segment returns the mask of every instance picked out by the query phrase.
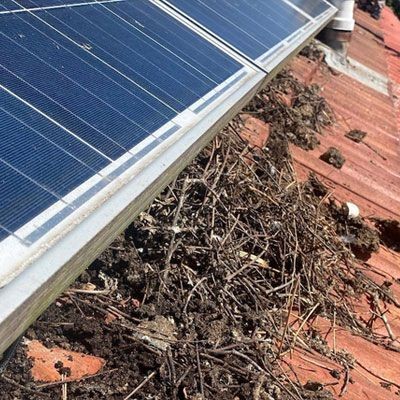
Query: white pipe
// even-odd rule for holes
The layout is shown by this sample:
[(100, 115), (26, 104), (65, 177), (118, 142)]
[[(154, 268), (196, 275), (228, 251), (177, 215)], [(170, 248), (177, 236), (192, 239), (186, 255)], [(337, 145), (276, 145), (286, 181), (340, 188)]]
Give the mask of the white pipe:
[(355, 24), (354, 16), (354, 12), (355, 0), (341, 0), (343, 1), (334, 3), (339, 10), (335, 17), (332, 21), (328, 26), (329, 28), (342, 31), (353, 31)]

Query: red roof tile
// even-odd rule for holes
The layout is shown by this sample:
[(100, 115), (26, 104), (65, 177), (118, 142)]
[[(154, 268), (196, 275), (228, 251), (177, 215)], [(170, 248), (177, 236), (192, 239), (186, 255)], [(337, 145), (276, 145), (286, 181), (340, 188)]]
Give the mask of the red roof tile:
[[(336, 197), (343, 201), (352, 201), (358, 205), (365, 216), (371, 215), (389, 218), (400, 218), (400, 163), (399, 140), (393, 103), (390, 97), (379, 93), (344, 75), (333, 75), (325, 66), (315, 69), (313, 62), (303, 58), (298, 58), (290, 65), (298, 79), (319, 84), (323, 91), (323, 95), (334, 110), (336, 122), (320, 139), (322, 145), (310, 152), (293, 146), (294, 157), (299, 167), (299, 173), (302, 178), (310, 170), (316, 172), (328, 186), (332, 188)], [(327, 148), (332, 146), (337, 147), (343, 154), (347, 161), (340, 171), (318, 159)], [(368, 133), (363, 143), (356, 143), (346, 138), (344, 134), (353, 129), (359, 129)]]
[[(350, 55), (358, 61), (391, 79), (393, 95), (384, 95), (344, 75), (334, 74), (324, 65), (299, 56), (289, 65), (296, 77), (307, 84), (316, 83), (321, 87), (322, 94), (333, 109), (336, 122), (320, 136), (321, 145), (309, 152), (292, 145), (292, 151), (299, 179), (306, 179), (311, 171), (315, 172), (324, 183), (329, 186), (337, 199), (356, 203), (360, 207), (363, 216), (376, 216), (400, 220), (400, 135), (396, 120), (400, 104), (400, 92), (395, 92), (400, 86), (400, 62), (399, 53), (394, 53), (400, 50), (400, 23), (389, 10), (385, 10), (382, 23), (385, 33), (381, 32), (379, 22), (371, 18), (368, 14), (356, 11), (358, 23), (350, 48)], [(342, 371), (344, 367), (310, 349), (296, 348), (286, 355), (281, 365), (283, 370), (303, 385), (310, 381), (321, 383), (337, 397), (350, 400), (379, 399), (397, 399), (400, 386), (400, 353), (375, 344), (319, 316), (316, 320), (307, 322), (303, 328), (311, 325), (319, 331), (333, 352), (345, 351), (355, 357), (354, 367), (346, 374), (342, 373), (339, 379), (331, 374), (334, 370)], [(366, 263), (359, 266), (378, 286), (390, 282), (392, 297), (400, 303), (400, 255), (382, 246)], [(389, 341), (389, 336), (400, 337), (400, 308), (379, 299), (379, 307), (385, 312), (386, 322), (378, 318), (373, 318), (375, 309), (371, 304), (371, 299), (364, 295), (352, 300), (356, 318), (370, 323), (375, 334)], [(248, 117), (242, 135), (250, 143), (261, 146), (268, 135), (269, 126), (253, 117)], [(329, 147), (338, 147), (347, 160), (340, 171), (318, 159)], [(363, 143), (355, 143), (344, 136), (352, 129), (359, 129), (368, 133)], [(296, 331), (303, 327), (297, 315), (290, 315), (291, 327)], [(400, 349), (400, 343), (394, 340), (390, 345)]]
[(385, 8), (382, 14), (381, 25), (383, 30), (386, 49), (388, 68), (388, 73), (391, 83), (391, 89), (394, 99), (397, 112), (397, 117), (399, 132), (400, 130), (400, 21), (389, 8)]
[[(320, 137), (321, 145), (316, 149), (308, 152), (293, 146), (293, 153), (299, 178), (304, 180), (312, 170), (330, 187), (336, 198), (342, 201), (352, 201), (359, 206), (364, 216), (372, 215), (400, 220), (400, 22), (389, 9), (385, 9), (381, 22), (360, 11), (356, 12), (357, 23), (348, 55), (366, 66), (388, 77), (391, 82), (391, 95), (381, 94), (344, 75), (333, 74), (326, 67), (299, 56), (290, 65), (297, 78), (307, 83), (318, 83), (322, 90), (322, 94), (334, 110), (336, 123)], [(322, 332), (331, 349), (343, 349), (355, 356), (356, 364), (351, 372), (352, 382), (347, 385), (344, 399), (396, 399), (398, 387), (384, 387), (383, 383), (391, 382), (400, 386), (400, 353), (383, 348), (342, 328), (332, 326), (332, 322), (319, 318), (312, 323)], [(287, 356), (283, 365), (291, 364), (286, 373), (295, 375), (303, 384), (310, 380), (325, 383), (338, 399), (345, 382), (343, 375), (338, 386), (329, 386), (334, 380), (330, 374), (331, 369), (343, 369), (326, 358), (311, 351), (297, 349)], [(391, 289), (395, 299), (400, 302), (400, 255), (382, 246), (379, 251), (360, 267), (365, 269), (365, 273), (379, 285), (388, 282), (392, 283)], [(319, 156), (330, 146), (339, 147), (347, 162), (340, 171), (320, 160)], [(395, 337), (400, 337), (400, 309), (394, 305), (381, 302), (381, 306), (386, 312), (386, 317)], [(354, 301), (358, 319), (370, 320), (372, 313), (368, 298), (362, 297)], [(364, 143), (355, 143), (344, 136), (351, 129), (358, 129), (368, 132)], [(381, 319), (372, 325), (375, 333), (388, 337), (387, 329)]]
[[(387, 67), (386, 63), (381, 61), (385, 59), (385, 53), (383, 35), (379, 25), (379, 22), (372, 18), (367, 14), (359, 10), (356, 10), (356, 25), (352, 37), (352, 43), (350, 47), (348, 55), (357, 60), (366, 66), (382, 74), (387, 75)], [(374, 54), (374, 57), (370, 57), (370, 54)]]

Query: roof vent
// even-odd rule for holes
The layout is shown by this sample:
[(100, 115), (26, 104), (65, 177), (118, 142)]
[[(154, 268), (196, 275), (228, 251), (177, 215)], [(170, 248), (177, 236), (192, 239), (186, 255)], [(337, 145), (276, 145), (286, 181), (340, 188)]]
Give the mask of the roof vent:
[(318, 38), (323, 42), (345, 57), (346, 53), (347, 55), (348, 46), (351, 39), (351, 35), (355, 25), (354, 12), (355, 0), (336, 0), (331, 2), (339, 9), (334, 19), (330, 23), (320, 34)]

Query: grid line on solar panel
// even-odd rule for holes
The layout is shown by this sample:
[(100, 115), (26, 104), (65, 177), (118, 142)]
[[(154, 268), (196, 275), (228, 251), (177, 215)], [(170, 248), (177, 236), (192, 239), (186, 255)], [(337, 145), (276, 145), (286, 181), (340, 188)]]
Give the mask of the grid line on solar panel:
[(282, 42), (293, 33), (305, 26), (311, 20), (281, 0), (270, 0), (266, 2), (262, 0), (249, 1), (245, 0), (228, 1), (224, 0), (193, 0), (189, 2), (185, 0), (161, 0), (165, 3), (172, 5), (177, 10), (188, 16), (194, 23), (208, 31), (253, 60), (259, 59), (275, 46)]
[(99, 4), (102, 3), (112, 3), (126, 1), (128, 0), (88, 0), (84, 1), (74, 0), (51, 0), (35, 1), (35, 3), (30, 0), (2, 0), (3, 11), (0, 11), (0, 13), (20, 12), (24, 12), (28, 10), (32, 11), (38, 8), (45, 9), (51, 9), (63, 7), (79, 7), (95, 3)]
[[(158, 99), (162, 99), (164, 104), (167, 104), (176, 111), (181, 111), (186, 108), (185, 103), (196, 101), (196, 93), (184, 83), (184, 76), (179, 80), (166, 71), (160, 70), (160, 64), (144, 58), (134, 47), (128, 44), (124, 44), (122, 40), (112, 35), (115, 30), (115, 20), (112, 30), (110, 25), (107, 30), (101, 29), (97, 23), (99, 17), (109, 17), (101, 12), (97, 15), (98, 10), (93, 10), (90, 15), (90, 19), (83, 14), (83, 10), (79, 11), (73, 10), (73, 18), (68, 19), (65, 15), (61, 18), (55, 17), (57, 22), (48, 21), (54, 26), (58, 23), (63, 25), (60, 29), (63, 27), (76, 42), (89, 43), (91, 47), (90, 52), (96, 54), (103, 60), (114, 67), (119, 69), (128, 79), (139, 81), (141, 86), (156, 95)], [(136, 59), (136, 64), (149, 64), (142, 74), (138, 74), (133, 68), (129, 66), (129, 61), (133, 55)], [(128, 30), (124, 30), (120, 29), (116, 34), (123, 38), (132, 33)], [(168, 93), (168, 88), (174, 87), (177, 96)], [(187, 76), (192, 80), (197, 78), (192, 76)], [(76, 30), (80, 28), (80, 33)], [(214, 80), (209, 79), (215, 84)], [(70, 21), (68, 24), (64, 21)], [(143, 75), (146, 74), (147, 78)]]
[[(136, 26), (129, 21), (125, 19), (116, 12), (107, 7), (108, 10), (114, 15), (129, 26), (131, 28), (138, 32), (142, 35), (167, 52), (168, 54), (177, 59), (181, 62), (187, 67), (193, 69), (192, 75), (195, 76), (195, 74), (200, 74), (201, 78), (206, 82), (210, 81), (216, 83), (215, 81), (202, 71), (198, 69), (189, 62), (184, 59), (176, 54), (165, 45), (158, 42), (152, 37), (144, 32)], [(145, 5), (149, 3), (145, 0), (137, 1)], [(130, 3), (127, 3), (127, 6), (130, 7)], [(102, 5), (103, 8), (107, 6)]]
[[(2, 111), (0, 127), (0, 162), (4, 179), (0, 181), (0, 234), (18, 231), (19, 238), (38, 238), (117, 177), (115, 173), (131, 166), (180, 127), (169, 122), (178, 115), (180, 110), (215, 99), (224, 89), (214, 90), (220, 85), (231, 88), (235, 75), (243, 79), (242, 65), (149, 2), (138, 0), (133, 5), (123, 1), (104, 4), (96, 3), (74, 8), (69, 7), (4, 14), (0, 15), (0, 44), (4, 55), (0, 61), (0, 107)], [(149, 78), (155, 65), (163, 65), (155, 72), (159, 78), (155, 86), (149, 86), (147, 91), (136, 82), (140, 77)], [(29, 193), (31, 202), (41, 204), (22, 209), (16, 208), (14, 218), (11, 202), (28, 203)], [(29, 226), (19, 229), (34, 218), (39, 224), (36, 234)], [(47, 223), (44, 211), (50, 207), (58, 212)], [(128, 57), (121, 52), (135, 45), (138, 50)], [(176, 100), (173, 107), (163, 103), (161, 94), (165, 94), (165, 102)], [(24, 0), (25, 4), (41, 4), (42, 0)], [(14, 140), (14, 137), (25, 137), (26, 145)], [(169, 37), (179, 37), (180, 41), (170, 44)], [(150, 24), (155, 13), (159, 17), (156, 24)], [(141, 64), (137, 63), (138, 51), (143, 55)], [(191, 54), (183, 44), (190, 41)], [(56, 160), (62, 164), (62, 168), (56, 168)], [(57, 200), (65, 204), (60, 210)], [(163, 71), (170, 71), (170, 81), (167, 74)], [(92, 181), (96, 175), (100, 180)]]
[[(76, 48), (68, 49), (68, 43), (52, 41), (53, 50), (57, 50), (57, 58), (53, 56), (53, 52), (43, 52), (43, 45), (48, 46), (44, 39), (49, 38), (53, 31), (40, 32), (31, 30), (29, 37), (20, 38), (20, 42), (25, 39), (29, 40), (28, 45), (22, 47), (16, 40), (8, 38), (15, 46), (7, 46), (4, 50), (8, 53), (1, 61), (2, 65), (8, 62), (8, 69), (18, 70), (18, 75), (22, 75), (33, 87), (42, 86), (44, 92), (52, 91), (50, 96), (62, 104), (67, 103), (71, 108), (76, 107), (74, 114), (81, 113), (91, 114), (89, 124), (96, 126), (101, 132), (101, 119), (107, 117), (107, 114), (99, 114), (97, 110), (102, 109), (106, 106), (110, 109), (109, 113), (115, 124), (114, 129), (125, 134), (117, 140), (111, 139), (105, 132), (100, 133), (107, 140), (101, 144), (97, 143), (92, 139), (101, 140), (91, 132), (86, 138), (88, 142), (93, 141), (93, 145), (106, 154), (109, 148), (113, 148), (111, 141), (122, 147), (117, 156), (121, 155), (136, 144), (136, 140), (132, 141), (132, 127), (136, 126), (138, 140), (147, 135), (154, 125), (164, 123), (176, 114), (159, 105), (159, 110), (155, 109), (156, 104), (149, 105), (138, 96), (141, 96), (121, 80), (117, 81), (118, 76), (111, 77), (99, 69), (99, 65), (92, 65), (87, 58), (89, 56), (85, 51), (78, 55), (73, 53)], [(119, 98), (118, 107), (110, 105), (107, 99), (114, 92)], [(49, 57), (49, 62), (36, 55), (32, 50), (38, 48), (42, 55)], [(142, 114), (142, 121), (136, 122), (138, 115), (134, 111), (140, 107)], [(16, 18), (9, 29), (18, 29), (19, 17)], [(66, 87), (49, 85), (48, 78)], [(59, 75), (68, 80), (69, 84), (61, 79)], [(15, 64), (14, 59), (20, 60), (19, 64)], [(5, 30), (6, 26), (0, 26), (0, 30)], [(23, 18), (31, 18), (27, 13)], [(65, 96), (66, 92), (74, 96)], [(8, 43), (3, 41), (3, 48)], [(39, 33), (39, 37), (35, 36), (35, 32)], [(75, 71), (78, 66), (80, 71)], [(90, 88), (85, 87), (90, 83)], [(128, 103), (131, 107), (127, 108)]]

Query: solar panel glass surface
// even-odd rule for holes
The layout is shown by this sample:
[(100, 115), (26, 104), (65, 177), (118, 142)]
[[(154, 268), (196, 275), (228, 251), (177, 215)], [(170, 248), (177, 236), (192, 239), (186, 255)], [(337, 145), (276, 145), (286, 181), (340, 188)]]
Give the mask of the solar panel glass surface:
[(25, 8), (32, 9), (39, 7), (53, 7), (74, 5), (92, 3), (94, 3), (98, 1), (105, 2), (126, 1), (124, 0), (2, 0), (1, 3), (5, 10), (21, 10)]
[(222, 39), (228, 44), (234, 47), (250, 58), (255, 60), (262, 56), (275, 46), (282, 42), (292, 34), (307, 24), (310, 20), (288, 4), (280, 0), (190, 0), (169, 0), (168, 2), (187, 15), (194, 21)]
[[(15, 232), (57, 202), (65, 202), (64, 216), (80, 205), (96, 190), (91, 189), (72, 202), (66, 196), (89, 180), (97, 177), (96, 191), (118, 176), (116, 172), (106, 175), (103, 171), (124, 157), (131, 166), (144, 152), (136, 154), (135, 147), (151, 140), (153, 149), (164, 138), (155, 135), (159, 130), (171, 125), (171, 120), (215, 89), (242, 69), (242, 65), (146, 0), (113, 1), (75, 6), (72, 1), (21, 0), (19, 5), (35, 9), (9, 13), (14, 3), (10, 1), (0, 3), (0, 44), (3, 56), (0, 60), (0, 240), (5, 238), (8, 232)], [(69, 7), (52, 7), (68, 2)]]

